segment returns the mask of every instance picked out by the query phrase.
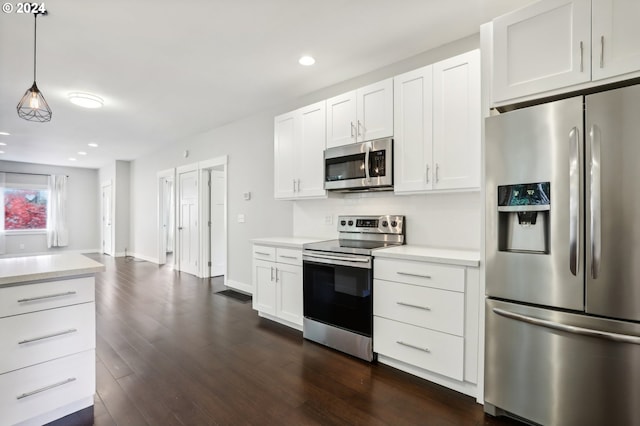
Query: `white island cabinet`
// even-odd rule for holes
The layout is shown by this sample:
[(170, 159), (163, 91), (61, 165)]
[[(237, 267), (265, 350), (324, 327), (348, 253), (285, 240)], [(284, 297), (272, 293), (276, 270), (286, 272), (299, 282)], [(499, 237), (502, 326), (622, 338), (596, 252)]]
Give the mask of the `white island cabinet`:
[(93, 405), (95, 390), (95, 343), (96, 339), (95, 316), (95, 290), (94, 273), (104, 270), (104, 266), (82, 255), (61, 254), (0, 259), (0, 409), (2, 424), (39, 425), (47, 423)]
[(423, 378), (472, 396), (478, 397), (478, 356), (480, 333), (480, 322), (479, 253), (474, 251), (448, 250), (407, 245), (374, 251), (374, 275), (373, 308), (374, 320), (373, 336), (374, 352), (378, 354), (378, 361)]
[(302, 331), (303, 321), (303, 291), (302, 246), (307, 243), (318, 241), (318, 238), (283, 237), (281, 238), (261, 238), (253, 240), (253, 271), (252, 275), (253, 291), (253, 307), (260, 316)]

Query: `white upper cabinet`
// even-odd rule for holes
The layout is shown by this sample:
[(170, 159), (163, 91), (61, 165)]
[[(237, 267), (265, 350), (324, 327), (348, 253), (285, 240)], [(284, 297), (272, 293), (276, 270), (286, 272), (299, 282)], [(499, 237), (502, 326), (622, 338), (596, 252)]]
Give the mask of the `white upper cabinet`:
[(478, 49), (420, 69), (397, 76), (394, 80), (395, 133), (394, 140), (394, 190), (396, 194), (424, 192), (431, 190), (445, 190), (478, 189), (480, 184), (480, 149), (481, 127), (480, 81), (480, 55)]
[(495, 19), (493, 23), (493, 102), (500, 102), (532, 94), (590, 81), (591, 0), (544, 0)]
[(592, 0), (592, 44), (593, 48), (592, 61), (592, 80), (598, 80), (640, 70), (640, 26), (638, 22), (640, 15), (640, 0)]
[(393, 79), (388, 79), (332, 98), (327, 100), (327, 148), (393, 136)]
[(323, 101), (276, 117), (274, 121), (274, 195), (276, 199), (297, 199), (302, 198), (325, 197), (323, 153), (326, 141), (326, 117), (325, 102)]
[(433, 166), (432, 151), (433, 134), (432, 129), (432, 104), (433, 100), (432, 91), (433, 69), (431, 65), (394, 77), (394, 189), (395, 193), (424, 191), (432, 189), (432, 170)]
[(433, 189), (451, 189), (480, 188), (480, 174), (481, 120), (480, 55), (479, 49), (433, 64), (433, 148), (434, 170)]

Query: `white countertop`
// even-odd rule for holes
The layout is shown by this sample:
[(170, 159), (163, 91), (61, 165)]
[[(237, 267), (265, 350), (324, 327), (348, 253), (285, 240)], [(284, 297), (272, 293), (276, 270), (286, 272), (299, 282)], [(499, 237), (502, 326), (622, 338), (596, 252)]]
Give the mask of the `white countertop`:
[(404, 245), (389, 248), (374, 250), (373, 253), (374, 257), (400, 259), (421, 261), (473, 267), (478, 267), (480, 263), (480, 252), (469, 250), (446, 249), (422, 246), (410, 245)]
[(54, 255), (46, 255), (6, 258), (0, 259), (0, 286), (19, 283), (44, 280), (90, 274), (106, 270), (104, 265), (80, 254), (56, 254)]
[(302, 245), (319, 241), (329, 240), (326, 238), (302, 237), (270, 237), (268, 238), (257, 238), (250, 240), (255, 244), (271, 246), (285, 247), (302, 249)]

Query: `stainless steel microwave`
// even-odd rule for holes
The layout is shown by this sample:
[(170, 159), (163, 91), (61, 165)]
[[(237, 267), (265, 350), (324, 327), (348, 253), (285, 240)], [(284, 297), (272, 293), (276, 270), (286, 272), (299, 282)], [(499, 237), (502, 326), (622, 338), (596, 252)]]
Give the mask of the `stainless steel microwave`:
[(329, 148), (324, 151), (325, 173), (324, 189), (332, 191), (342, 191), (393, 190), (393, 138), (383, 138), (367, 142)]

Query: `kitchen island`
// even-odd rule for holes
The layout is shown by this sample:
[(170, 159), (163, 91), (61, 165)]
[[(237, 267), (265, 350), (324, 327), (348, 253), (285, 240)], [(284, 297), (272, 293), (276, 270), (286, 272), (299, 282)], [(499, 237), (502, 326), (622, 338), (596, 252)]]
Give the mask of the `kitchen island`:
[(78, 254), (47, 255), (0, 259), (0, 410), (3, 424), (39, 425), (52, 421), (93, 405), (95, 390), (95, 345), (96, 339), (95, 316), (95, 272), (104, 271), (104, 265)]

